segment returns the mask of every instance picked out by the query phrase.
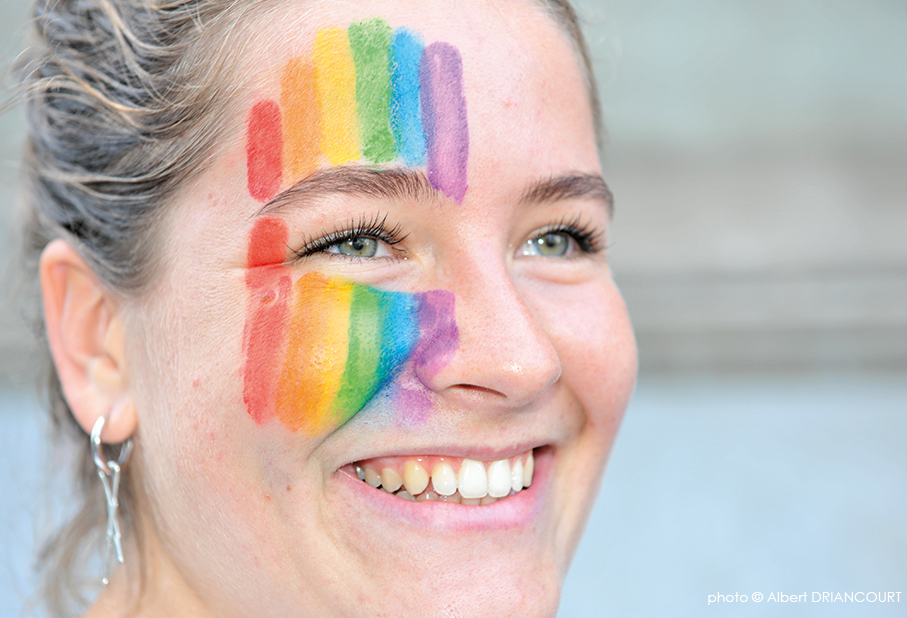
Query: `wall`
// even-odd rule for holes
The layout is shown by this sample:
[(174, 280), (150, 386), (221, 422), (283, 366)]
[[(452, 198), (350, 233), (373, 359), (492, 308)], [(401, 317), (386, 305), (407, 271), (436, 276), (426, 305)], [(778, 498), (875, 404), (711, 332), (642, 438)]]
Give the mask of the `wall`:
[(907, 6), (902, 2), (854, 2), (761, 0), (745, 2), (650, 0), (643, 2), (581, 2), (597, 57), (609, 139), (603, 168), (618, 202), (612, 237), (612, 263), (636, 324), (643, 371), (907, 369), (907, 70)]

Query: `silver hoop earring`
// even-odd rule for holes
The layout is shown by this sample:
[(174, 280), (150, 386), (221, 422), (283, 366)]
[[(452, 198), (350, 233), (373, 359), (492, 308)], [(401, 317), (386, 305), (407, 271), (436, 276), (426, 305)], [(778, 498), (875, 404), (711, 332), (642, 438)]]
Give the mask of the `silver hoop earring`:
[(128, 438), (122, 445), (117, 460), (108, 460), (104, 454), (101, 439), (101, 434), (106, 420), (106, 416), (100, 416), (94, 425), (91, 433), (90, 442), (97, 471), (103, 485), (107, 504), (106, 550), (105, 551), (103, 585), (109, 585), (111, 546), (115, 549), (117, 563), (124, 564), (124, 559), (121, 542), (121, 534), (118, 519), (118, 494), (121, 470), (128, 460), (132, 450), (132, 441)]

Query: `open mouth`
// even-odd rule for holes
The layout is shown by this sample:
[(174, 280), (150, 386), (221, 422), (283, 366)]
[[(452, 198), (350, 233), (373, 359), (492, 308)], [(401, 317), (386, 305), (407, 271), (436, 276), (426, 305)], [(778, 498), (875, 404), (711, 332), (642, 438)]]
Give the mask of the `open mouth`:
[(380, 489), (401, 499), (412, 501), (436, 501), (473, 506), (486, 506), (514, 495), (531, 485), (535, 466), (533, 451), (529, 450), (516, 456), (494, 461), (480, 461), (471, 459), (441, 456), (384, 457), (358, 461), (351, 465), (359, 479), (376, 489)]

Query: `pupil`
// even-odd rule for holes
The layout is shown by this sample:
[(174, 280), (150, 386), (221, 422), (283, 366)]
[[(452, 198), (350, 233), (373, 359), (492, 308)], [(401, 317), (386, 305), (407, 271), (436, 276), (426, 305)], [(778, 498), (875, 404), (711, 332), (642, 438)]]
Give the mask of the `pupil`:
[(543, 254), (550, 255), (562, 255), (566, 253), (566, 239), (562, 233), (546, 233), (538, 241)]

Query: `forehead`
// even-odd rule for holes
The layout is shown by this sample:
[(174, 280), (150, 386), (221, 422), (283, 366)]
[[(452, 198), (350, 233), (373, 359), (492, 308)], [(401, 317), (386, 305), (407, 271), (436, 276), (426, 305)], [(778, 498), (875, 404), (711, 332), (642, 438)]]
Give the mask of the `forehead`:
[(278, 3), (273, 10), (246, 27), (239, 73), (245, 95), (240, 98), (240, 114), (244, 113), (259, 99), (280, 97), (281, 77), (290, 61), (311, 59), (320, 34), (332, 29), (346, 30), (353, 24), (378, 18), (395, 30), (403, 28), (418, 35), (426, 45), (441, 41), (456, 48), (462, 58), (463, 86), (468, 117), (470, 165), (478, 158), (485, 165), (505, 165), (497, 159), (505, 153), (511, 163), (532, 166), (535, 174), (553, 173), (548, 162), (556, 158), (562, 167), (588, 170), (591, 160), (597, 163), (590, 105), (579, 63), (567, 36), (538, 3), (527, 0), (457, 2), (388, 1), (372, 2)]

